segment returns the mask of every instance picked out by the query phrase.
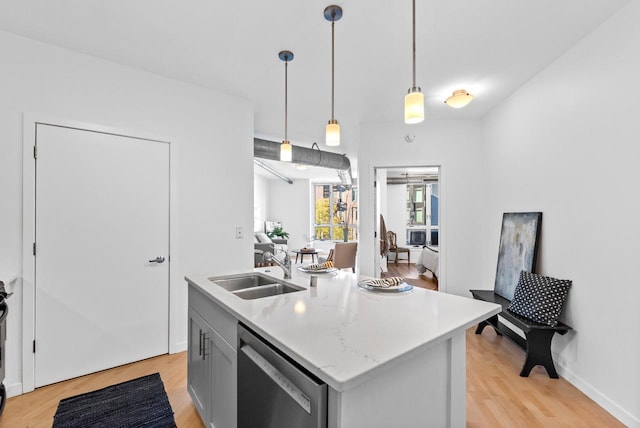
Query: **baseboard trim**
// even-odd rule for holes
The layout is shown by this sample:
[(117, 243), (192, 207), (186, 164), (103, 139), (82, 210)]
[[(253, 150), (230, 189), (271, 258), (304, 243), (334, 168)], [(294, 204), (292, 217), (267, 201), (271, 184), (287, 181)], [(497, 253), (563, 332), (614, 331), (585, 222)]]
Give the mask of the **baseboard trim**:
[(639, 419), (620, 406), (604, 394), (580, 377), (562, 365), (557, 363), (559, 359), (555, 353), (553, 356), (558, 373), (562, 377), (590, 398), (626, 426), (630, 428), (640, 428), (640, 419)]
[(187, 341), (183, 341), (181, 342), (175, 343), (170, 350), (170, 354), (173, 354), (186, 351), (188, 348), (188, 343)]
[(20, 381), (19, 383), (15, 383), (10, 385), (5, 385), (7, 396), (8, 398), (20, 395), (22, 395), (23, 391), (22, 383)]

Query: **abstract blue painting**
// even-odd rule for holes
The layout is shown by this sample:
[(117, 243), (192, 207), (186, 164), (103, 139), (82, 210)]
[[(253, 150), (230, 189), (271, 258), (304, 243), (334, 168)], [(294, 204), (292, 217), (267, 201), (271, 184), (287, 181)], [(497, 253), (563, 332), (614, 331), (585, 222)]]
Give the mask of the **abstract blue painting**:
[(504, 213), (503, 216), (494, 292), (511, 301), (513, 296), (521, 271), (534, 272), (536, 264), (538, 240), (542, 216), (542, 212), (528, 212), (524, 213)]

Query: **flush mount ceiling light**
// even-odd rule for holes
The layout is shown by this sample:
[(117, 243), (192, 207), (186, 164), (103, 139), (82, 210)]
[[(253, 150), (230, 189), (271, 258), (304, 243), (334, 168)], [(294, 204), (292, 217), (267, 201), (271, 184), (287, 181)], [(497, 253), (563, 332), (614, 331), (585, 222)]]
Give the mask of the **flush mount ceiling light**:
[(448, 105), (453, 108), (461, 108), (465, 106), (473, 100), (474, 96), (463, 89), (458, 89), (460, 90), (455, 90), (451, 96), (447, 98), (448, 99), (444, 102)]
[(424, 119), (424, 97), (420, 87), (417, 87), (416, 82), (416, 47), (415, 0), (413, 0), (412, 18), (413, 40), (413, 48), (412, 52), (413, 62), (413, 86), (409, 89), (404, 101), (404, 109), (405, 123), (410, 124), (414, 124), (422, 122)]
[(284, 50), (284, 51), (279, 52), (279, 58), (285, 62), (285, 135), (280, 147), (280, 160), (284, 162), (292, 162), (292, 147), (288, 139), (288, 135), (287, 131), (288, 126), (287, 119), (287, 111), (288, 107), (287, 100), (288, 93), (287, 91), (288, 81), (288, 77), (287, 73), (288, 69), (288, 62), (293, 60), (294, 56), (292, 52)]
[(332, 37), (332, 46), (331, 53), (332, 57), (331, 61), (332, 65), (331, 78), (331, 117), (326, 127), (326, 146), (340, 146), (340, 127), (337, 120), (334, 117), (334, 36), (335, 22), (339, 20), (342, 16), (342, 8), (336, 5), (332, 5), (325, 8), (324, 13), (325, 19), (331, 21)]

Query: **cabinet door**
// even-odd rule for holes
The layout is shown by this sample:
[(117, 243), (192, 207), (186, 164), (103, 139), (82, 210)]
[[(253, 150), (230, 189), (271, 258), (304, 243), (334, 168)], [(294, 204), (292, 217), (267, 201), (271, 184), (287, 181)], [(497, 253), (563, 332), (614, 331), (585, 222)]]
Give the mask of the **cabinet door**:
[(210, 361), (212, 374), (212, 380), (213, 388), (211, 398), (211, 410), (210, 421), (208, 425), (212, 428), (225, 428), (229, 427), (233, 428), (237, 427), (237, 357), (236, 350), (232, 347), (214, 330), (208, 338), (208, 353), (207, 357)]
[(208, 339), (211, 335), (211, 329), (203, 319), (194, 311), (190, 307), (189, 312), (189, 318), (188, 367), (188, 390), (195, 406), (203, 421), (209, 420), (207, 412), (212, 390), (211, 373), (209, 369), (209, 360), (206, 354), (206, 347)]

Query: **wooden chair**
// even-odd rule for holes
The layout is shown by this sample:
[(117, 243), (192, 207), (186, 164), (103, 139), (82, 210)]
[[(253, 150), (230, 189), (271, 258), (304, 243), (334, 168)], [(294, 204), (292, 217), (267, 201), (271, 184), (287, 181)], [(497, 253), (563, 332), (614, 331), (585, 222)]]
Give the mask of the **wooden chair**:
[(356, 255), (357, 249), (357, 242), (339, 242), (335, 244), (332, 256), (332, 259), (334, 263), (334, 267), (338, 269), (351, 268), (355, 274)]
[(388, 253), (395, 253), (395, 264), (398, 265), (398, 257), (400, 253), (407, 253), (407, 263), (410, 264), (410, 248), (400, 247), (397, 246), (397, 236), (395, 232), (389, 231), (388, 230), (387, 234), (389, 242), (389, 248)]

